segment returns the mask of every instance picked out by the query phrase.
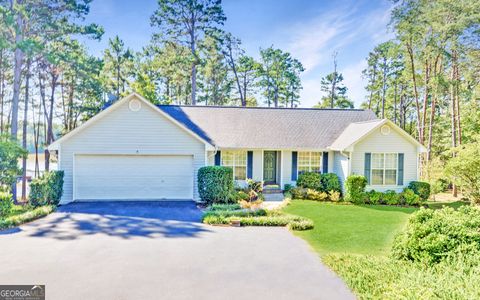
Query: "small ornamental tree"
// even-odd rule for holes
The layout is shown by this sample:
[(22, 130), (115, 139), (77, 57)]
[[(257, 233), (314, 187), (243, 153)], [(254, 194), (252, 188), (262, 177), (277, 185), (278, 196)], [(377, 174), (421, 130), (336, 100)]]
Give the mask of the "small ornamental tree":
[(18, 164), (19, 159), (27, 155), (26, 151), (22, 148), (15, 142), (11, 140), (8, 136), (0, 136), (0, 186), (4, 188), (9, 190), (16, 180), (17, 176), (21, 175), (21, 170)]
[(480, 204), (480, 143), (470, 143), (456, 149), (456, 156), (448, 162), (445, 171), (446, 175), (463, 190), (466, 197), (476, 204)]
[(319, 173), (311, 172), (306, 172), (299, 174), (296, 184), (298, 187), (305, 188), (313, 189), (318, 191), (322, 191), (321, 179), (321, 175)]

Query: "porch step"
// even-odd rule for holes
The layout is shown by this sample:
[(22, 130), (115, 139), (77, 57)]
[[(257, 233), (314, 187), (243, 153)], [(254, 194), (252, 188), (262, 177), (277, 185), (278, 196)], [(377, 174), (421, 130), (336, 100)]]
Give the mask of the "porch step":
[(266, 201), (283, 201), (284, 197), (283, 193), (279, 192), (281, 193), (264, 193), (265, 202)]
[(274, 194), (281, 193), (282, 195), (282, 188), (281, 190), (278, 186), (278, 188), (264, 188), (263, 190), (263, 194)]

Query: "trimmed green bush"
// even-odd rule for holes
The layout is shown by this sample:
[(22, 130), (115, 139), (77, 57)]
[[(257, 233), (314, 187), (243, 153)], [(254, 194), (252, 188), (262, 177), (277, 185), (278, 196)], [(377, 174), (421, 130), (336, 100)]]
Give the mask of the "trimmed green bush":
[(46, 172), (40, 177), (35, 179), (31, 181), (30, 188), (29, 203), (35, 207), (45, 205), (58, 205), (59, 202), (63, 193), (64, 173), (63, 171), (49, 171), (51, 172)]
[(399, 194), (392, 190), (388, 190), (383, 193), (383, 204), (392, 205), (399, 205), (400, 203), (400, 199)]
[(372, 190), (366, 193), (368, 197), (368, 203), (374, 205), (381, 204), (383, 197), (383, 193), (378, 191)]
[(430, 184), (426, 182), (418, 181), (413, 181), (409, 183), (408, 188), (412, 190), (413, 190), (413, 192), (419, 196), (422, 201), (425, 201), (429, 199), (431, 191)]
[(326, 192), (335, 191), (341, 193), (342, 191), (340, 182), (339, 178), (336, 174), (332, 173), (324, 173), (326, 174), (321, 174), (321, 187), (322, 191)]
[(367, 181), (366, 177), (359, 175), (352, 175), (348, 176), (345, 182), (345, 186), (346, 192), (345, 199), (348, 201), (355, 203), (364, 203), (365, 199), (365, 194), (364, 194), (367, 183)]
[(401, 198), (403, 203), (404, 203), (407, 205), (413, 206), (417, 206), (421, 204), (421, 201), (420, 196), (414, 193), (414, 191), (406, 187), (400, 195)]
[(434, 210), (421, 208), (410, 217), (404, 232), (396, 236), (392, 250), (393, 257), (404, 260), (416, 261), (428, 264), (433, 264), (458, 255), (467, 255), (480, 252), (480, 208), (469, 206), (462, 206), (457, 210), (447, 207), (442, 209)]
[(13, 204), (12, 194), (5, 192), (0, 192), (0, 217), (4, 217), (8, 215), (11, 211)]
[(296, 183), (297, 187), (299, 187), (313, 189), (318, 191), (322, 191), (321, 176), (319, 173), (311, 172), (305, 172), (300, 174), (299, 175)]
[(222, 203), (235, 202), (232, 198), (232, 194), (234, 190), (233, 170), (231, 168), (219, 166), (207, 166), (199, 169), (197, 177), (198, 183), (198, 189), (200, 197), (203, 201), (209, 204), (214, 203)]

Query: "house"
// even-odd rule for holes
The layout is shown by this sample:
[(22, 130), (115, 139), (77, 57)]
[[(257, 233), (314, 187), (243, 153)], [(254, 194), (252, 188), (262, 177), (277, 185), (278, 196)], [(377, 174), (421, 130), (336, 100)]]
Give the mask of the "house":
[(199, 199), (196, 183), (196, 175), (199, 168), (208, 165), (232, 166), (236, 182), (241, 185), (248, 178), (262, 180), (267, 184), (278, 184), (281, 188), (286, 184), (295, 184), (298, 174), (305, 171), (328, 172), (336, 173), (342, 181), (351, 174), (364, 174), (369, 180), (368, 189), (401, 191), (410, 181), (418, 180), (419, 153), (425, 151), (424, 147), (400, 128), (388, 120), (379, 120), (370, 110), (304, 109), (289, 109), (155, 105), (134, 93), (118, 101), (49, 146), (58, 156), (58, 168), (65, 171), (64, 192), (61, 203), (66, 203), (76, 200), (120, 200)]

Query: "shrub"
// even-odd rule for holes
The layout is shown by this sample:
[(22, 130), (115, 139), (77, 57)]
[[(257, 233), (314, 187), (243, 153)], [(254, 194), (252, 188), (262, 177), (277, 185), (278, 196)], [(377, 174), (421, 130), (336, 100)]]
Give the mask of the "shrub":
[(320, 201), (324, 201), (328, 200), (328, 195), (324, 192), (320, 192), (316, 190), (312, 189), (306, 189), (306, 198), (310, 200)]
[(383, 200), (384, 204), (391, 205), (396, 205), (400, 204), (400, 199), (399, 194), (392, 190), (388, 190), (383, 193)]
[(322, 191), (321, 179), (321, 175), (319, 173), (311, 172), (304, 172), (299, 175), (296, 184), (297, 182), (297, 187), (300, 187), (312, 189), (319, 191)]
[(367, 193), (368, 199), (368, 203), (375, 205), (379, 204), (382, 202), (383, 198), (383, 193), (378, 191), (372, 190)]
[(292, 189), (291, 188), (290, 192), (292, 196), (293, 199), (305, 199), (306, 197), (306, 192), (307, 190), (303, 188), (297, 187)]
[(457, 210), (447, 207), (442, 209), (434, 210), (426, 209), (422, 208), (410, 217), (404, 232), (396, 236), (392, 250), (392, 256), (399, 259), (417, 261), (429, 264), (433, 264), (458, 255), (468, 255), (471, 253), (479, 253), (480, 247), (480, 208), (469, 206), (462, 206)]
[(5, 192), (0, 192), (0, 217), (4, 217), (8, 215), (11, 211), (13, 204), (12, 194)]
[(246, 209), (259, 209), (261, 206), (263, 202), (263, 200), (250, 201), (242, 200), (239, 203), (241, 207), (241, 208)]
[(414, 193), (414, 191), (408, 188), (405, 188), (401, 194), (400, 196), (403, 202), (407, 205), (413, 206), (417, 206), (421, 204), (420, 196)]
[(246, 181), (248, 186), (248, 190), (252, 190), (256, 193), (258, 194), (263, 192), (263, 185), (264, 185), (263, 181), (256, 181), (252, 179), (247, 179)]
[(335, 202), (339, 202), (341, 198), (341, 196), (340, 192), (334, 190), (330, 190), (328, 193), (328, 197), (330, 201)]
[(412, 190), (413, 190), (413, 192), (419, 196), (422, 201), (426, 201), (430, 197), (430, 193), (431, 189), (430, 188), (430, 184), (426, 182), (416, 181), (412, 181), (411, 183), (410, 181), (408, 188)]
[(321, 174), (321, 181), (322, 191), (327, 192), (332, 191), (336, 191), (340, 193), (341, 193), (341, 186), (340, 181), (337, 175), (333, 173), (324, 173), (326, 174)]
[(348, 176), (345, 182), (346, 193), (345, 197), (347, 201), (353, 202), (356, 203), (363, 203), (365, 199), (364, 200), (365, 195), (364, 193), (366, 185), (367, 185), (367, 181), (366, 177), (359, 175), (352, 175)]
[(285, 184), (284, 187), (284, 194), (286, 193), (290, 193), (290, 192), (294, 187), (290, 184)]
[(55, 206), (51, 205), (47, 205), (45, 206), (39, 207), (32, 209), (26, 211), (22, 213), (10, 216), (4, 219), (0, 219), (0, 229), (5, 229), (14, 227), (34, 220), (45, 216), (49, 214), (55, 210)]
[(238, 201), (244, 200), (246, 201), (250, 200), (250, 198), (248, 194), (246, 192), (242, 191), (239, 191), (236, 193)]
[(30, 190), (29, 201), (31, 205), (36, 206), (40, 206), (49, 204), (57, 206), (59, 202), (63, 193), (63, 183), (64, 171), (49, 171), (51, 172), (46, 172), (40, 177), (33, 180), (30, 185)]
[(231, 168), (219, 166), (207, 166), (199, 169), (197, 177), (198, 183), (198, 189), (200, 197), (204, 202), (209, 203), (225, 203), (233, 201), (231, 195), (234, 189), (233, 172)]

